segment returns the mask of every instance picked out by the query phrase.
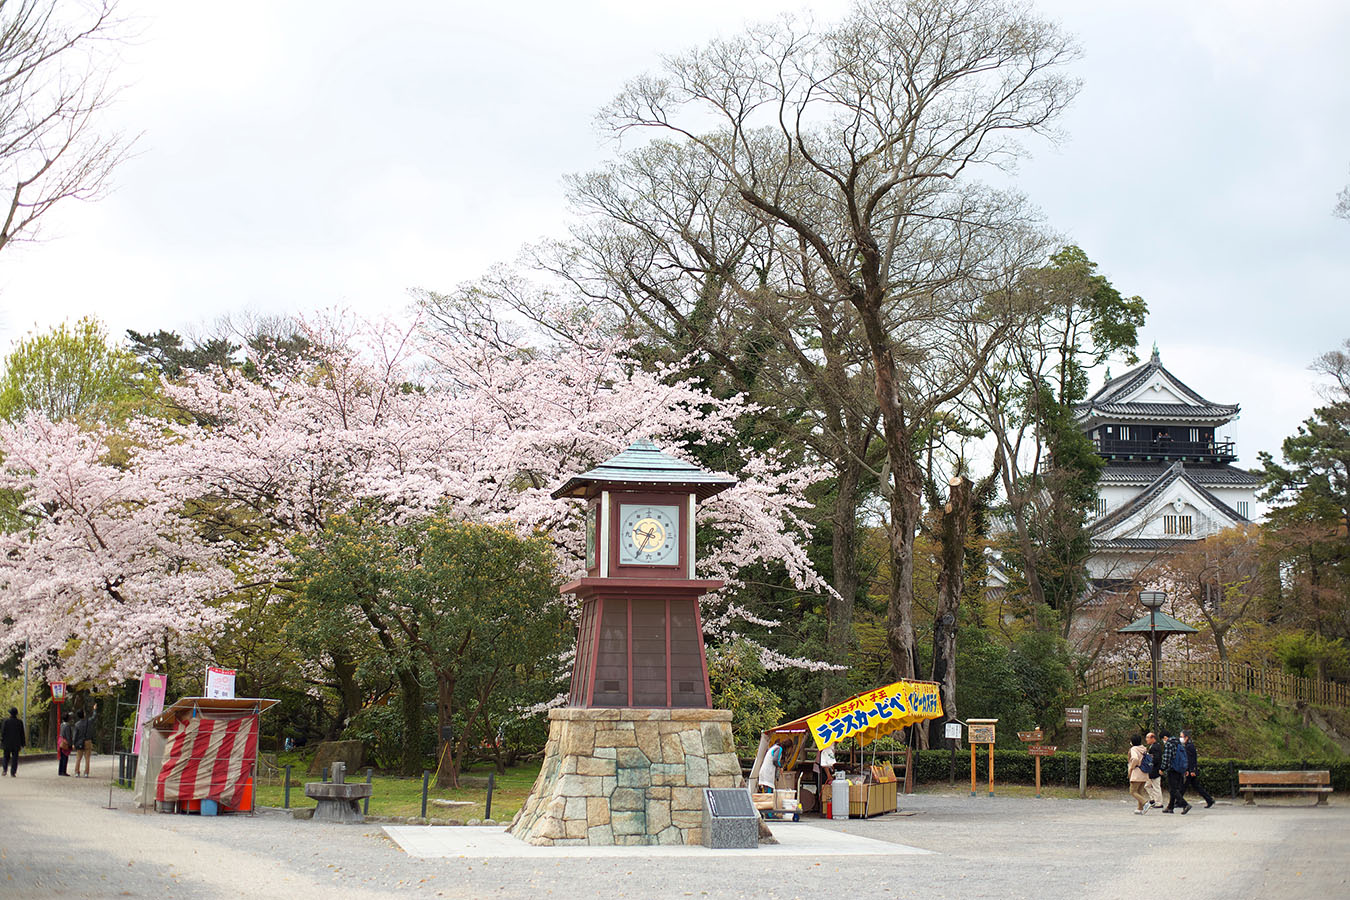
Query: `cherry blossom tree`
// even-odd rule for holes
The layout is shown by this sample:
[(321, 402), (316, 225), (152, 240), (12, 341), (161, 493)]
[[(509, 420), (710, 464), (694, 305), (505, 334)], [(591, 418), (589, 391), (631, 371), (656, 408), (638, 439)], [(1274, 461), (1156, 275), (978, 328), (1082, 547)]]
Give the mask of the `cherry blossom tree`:
[(228, 541), (205, 542), (183, 512), (192, 488), (182, 477), (169, 477), (153, 461), (159, 436), (155, 429), (139, 429), (131, 434), (99, 428), (81, 430), (73, 421), (55, 423), (34, 412), (18, 423), (0, 425), (0, 488), (15, 495), (22, 528), (0, 534), (0, 615), (8, 626), (1, 639), (9, 648), (27, 643), (33, 656), (51, 659), (49, 672), (74, 681), (95, 680), (111, 684), (148, 668), (172, 648), (181, 647), (225, 623), (236, 576), (227, 563), (232, 549)]

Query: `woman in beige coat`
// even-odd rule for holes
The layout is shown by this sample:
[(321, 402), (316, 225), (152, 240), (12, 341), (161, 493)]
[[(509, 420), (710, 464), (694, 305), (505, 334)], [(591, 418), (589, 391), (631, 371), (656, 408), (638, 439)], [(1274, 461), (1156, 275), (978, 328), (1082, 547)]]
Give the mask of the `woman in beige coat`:
[(1137, 807), (1134, 814), (1143, 814), (1155, 804), (1148, 798), (1148, 787), (1149, 775), (1140, 768), (1142, 760), (1148, 755), (1141, 736), (1136, 734), (1131, 739), (1132, 746), (1129, 752), (1128, 767), (1129, 793), (1136, 799)]

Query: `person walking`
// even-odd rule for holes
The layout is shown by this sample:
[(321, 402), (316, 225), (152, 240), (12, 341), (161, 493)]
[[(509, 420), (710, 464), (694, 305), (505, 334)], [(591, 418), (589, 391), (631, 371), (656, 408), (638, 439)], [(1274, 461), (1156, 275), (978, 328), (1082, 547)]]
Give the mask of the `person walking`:
[(0, 727), (0, 745), (3, 749), (3, 768), (0, 768), (0, 777), (7, 772), (12, 777), (16, 777), (19, 752), (26, 744), (26, 736), (24, 724), (18, 717), (18, 708), (10, 707), (9, 716)]
[(1164, 735), (1163, 767), (1167, 777), (1170, 795), (1168, 805), (1162, 812), (1173, 813), (1176, 807), (1180, 807), (1183, 816), (1191, 810), (1191, 805), (1186, 801), (1184, 795), (1188, 760), (1184, 747), (1179, 738)]
[(71, 714), (67, 712), (63, 714), (58, 736), (58, 776), (69, 777), (68, 765), (73, 746), (73, 725), (71, 721)]
[(1127, 775), (1130, 795), (1136, 799), (1137, 807), (1135, 814), (1143, 814), (1154, 805), (1150, 798), (1149, 800), (1147, 787), (1149, 780), (1148, 774), (1142, 770), (1141, 765), (1144, 759), (1150, 758), (1147, 748), (1143, 746), (1143, 738), (1137, 734), (1131, 737), (1131, 748), (1129, 752), (1127, 767)]
[(1151, 762), (1148, 773), (1147, 789), (1153, 808), (1161, 808), (1163, 804), (1161, 784), (1163, 771), (1162, 764), (1163, 746), (1158, 741), (1154, 732), (1148, 732), (1145, 737), (1145, 743)]
[(94, 726), (97, 714), (97, 705), (92, 712), (81, 711), (80, 717), (75, 723), (73, 735), (73, 745), (76, 753), (75, 776), (81, 777), (81, 762), (84, 766), (83, 777), (90, 777), (90, 766), (93, 747)]
[(1185, 784), (1186, 789), (1192, 789), (1203, 798), (1207, 809), (1213, 806), (1214, 800), (1200, 782), (1198, 778), (1198, 752), (1189, 730), (1183, 729), (1180, 734), (1187, 757), (1188, 769)]

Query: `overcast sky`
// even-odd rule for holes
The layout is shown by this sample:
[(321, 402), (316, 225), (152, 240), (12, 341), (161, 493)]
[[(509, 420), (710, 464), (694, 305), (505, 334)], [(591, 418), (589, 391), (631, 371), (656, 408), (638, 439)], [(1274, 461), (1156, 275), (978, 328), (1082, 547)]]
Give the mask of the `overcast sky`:
[[(372, 315), (404, 309), (410, 288), (449, 289), (566, 225), (562, 176), (594, 168), (613, 151), (593, 129), (594, 113), (630, 78), (656, 66), (658, 58), (803, 4), (792, 0), (681, 0), (533, 2), (242, 0), (226, 5), (164, 0), (122, 0), (140, 32), (116, 75), (126, 86), (110, 123), (142, 136), (112, 195), (94, 204), (71, 203), (50, 214), (41, 244), (6, 248), (0, 259), (0, 350), (31, 330), (94, 313), (118, 336), (126, 329), (192, 331), (230, 312), (301, 312), (340, 305)], [(1085, 55), (1075, 68), (1085, 87), (1063, 121), (1065, 143), (1036, 145), (1015, 179), (1055, 229), (1083, 248), (1123, 293), (1142, 295), (1151, 309), (1140, 352), (1158, 344), (1165, 364), (1209, 400), (1242, 404), (1242, 418), (1230, 429), (1245, 466), (1292, 431), (1315, 404), (1309, 361), (1350, 336), (1350, 222), (1331, 217), (1337, 193), (1350, 179), (1350, 5), (1337, 0), (1246, 3), (1058, 0), (1037, 5), (1080, 39)], [(842, 4), (814, 3), (817, 14), (828, 19)]]

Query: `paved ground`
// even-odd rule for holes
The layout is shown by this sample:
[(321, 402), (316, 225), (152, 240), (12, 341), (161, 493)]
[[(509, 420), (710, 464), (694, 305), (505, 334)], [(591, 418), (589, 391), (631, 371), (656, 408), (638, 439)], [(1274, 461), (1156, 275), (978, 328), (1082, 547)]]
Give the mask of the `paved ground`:
[(1107, 900), (1165, 892), (1196, 900), (1208, 898), (1350, 897), (1350, 799), (1334, 796), (1329, 807), (1246, 807), (1224, 803), (1186, 815), (1132, 815), (1126, 800), (1044, 800), (925, 794), (902, 799), (902, 805), (918, 814), (820, 827), (933, 852), (922, 854), (822, 855), (805, 846), (794, 856), (747, 853), (740, 857), (630, 855), (596, 858), (418, 858), (407, 855), (376, 826), (331, 826), (270, 814), (210, 818), (145, 814), (131, 809), (126, 792), (114, 793), (114, 809), (107, 809), (111, 761), (99, 759), (92, 779), (57, 779), (54, 763), (28, 764), (16, 778), (0, 778), (0, 898), (159, 896), (164, 898), (445, 896), (458, 898), (775, 897), (1085, 898)]

